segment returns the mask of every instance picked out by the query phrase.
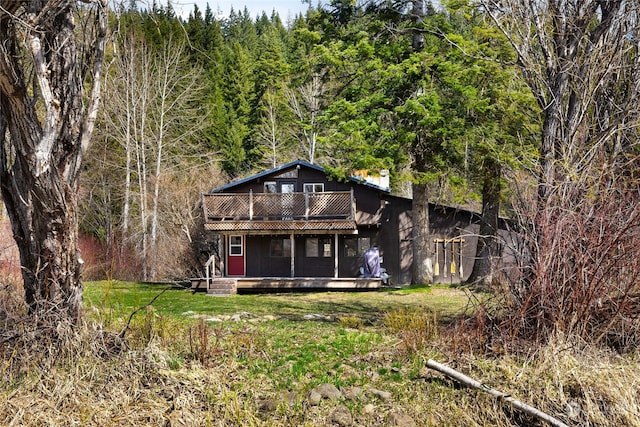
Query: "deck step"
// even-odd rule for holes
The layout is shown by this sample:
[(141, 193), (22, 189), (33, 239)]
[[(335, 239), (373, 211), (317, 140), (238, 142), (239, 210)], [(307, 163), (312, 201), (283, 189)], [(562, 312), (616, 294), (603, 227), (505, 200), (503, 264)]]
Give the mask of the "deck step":
[(237, 294), (237, 282), (235, 279), (223, 278), (216, 278), (211, 280), (211, 282), (207, 291), (208, 295), (213, 296), (229, 296)]
[(206, 278), (192, 278), (190, 279), (191, 285), (191, 290), (194, 291), (205, 291), (207, 288), (207, 283)]

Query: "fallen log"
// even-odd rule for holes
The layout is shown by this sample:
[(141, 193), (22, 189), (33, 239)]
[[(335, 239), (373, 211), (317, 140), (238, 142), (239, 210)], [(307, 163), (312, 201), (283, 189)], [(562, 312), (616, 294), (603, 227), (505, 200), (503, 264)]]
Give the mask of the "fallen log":
[(445, 365), (429, 359), (426, 366), (450, 377), (462, 384), (466, 386), (478, 389), (488, 393), (493, 396), (508, 403), (512, 407), (535, 417), (546, 422), (555, 427), (569, 427), (568, 425), (553, 417), (510, 396), (509, 394), (498, 391), (483, 384)]

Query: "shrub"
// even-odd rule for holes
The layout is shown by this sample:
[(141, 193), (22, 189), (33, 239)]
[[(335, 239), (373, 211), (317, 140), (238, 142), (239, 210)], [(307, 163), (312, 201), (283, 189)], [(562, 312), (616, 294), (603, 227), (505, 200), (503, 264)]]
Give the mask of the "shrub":
[(624, 351), (640, 344), (640, 278), (637, 273), (640, 269), (640, 192), (634, 180), (621, 178), (605, 172), (598, 179), (585, 182), (568, 182), (558, 189), (543, 208), (527, 217), (532, 219), (523, 225), (526, 248), (520, 258), (529, 260), (527, 267), (515, 281), (497, 284), (494, 290), (498, 302), (490, 306), (486, 304), (477, 313), (474, 325), (481, 327), (484, 341), (496, 346), (496, 340), (502, 340), (501, 345), (511, 345), (521, 342), (547, 342), (555, 333), (594, 345), (602, 345)]
[(417, 352), (425, 349), (429, 343), (437, 337), (438, 333), (438, 327), (436, 314), (426, 309), (407, 309), (403, 308), (390, 311), (385, 314), (383, 321), (386, 327), (400, 336), (401, 340), (401, 349), (408, 353)]

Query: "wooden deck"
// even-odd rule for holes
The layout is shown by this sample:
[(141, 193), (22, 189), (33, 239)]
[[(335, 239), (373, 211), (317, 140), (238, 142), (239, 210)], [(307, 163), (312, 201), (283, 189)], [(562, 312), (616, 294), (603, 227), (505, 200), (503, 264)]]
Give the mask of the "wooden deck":
[(195, 278), (191, 279), (191, 286), (192, 290), (206, 290), (209, 295), (223, 296), (227, 296), (239, 293), (271, 292), (276, 291), (305, 290), (374, 290), (382, 287), (382, 280), (378, 278), (288, 278), (273, 277), (275, 278), (213, 278), (208, 289), (206, 278)]

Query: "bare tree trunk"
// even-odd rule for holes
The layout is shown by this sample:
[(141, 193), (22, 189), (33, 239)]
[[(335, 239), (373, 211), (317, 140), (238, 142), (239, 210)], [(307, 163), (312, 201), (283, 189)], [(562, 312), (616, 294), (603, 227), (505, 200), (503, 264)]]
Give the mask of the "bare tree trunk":
[[(82, 261), (78, 249), (77, 186), (82, 158), (87, 149), (95, 121), (100, 91), (101, 70), (106, 38), (106, 1), (89, 2), (81, 11), (76, 10), (75, 1), (45, 2), (20, 2), (0, 0), (0, 85), (0, 172), (2, 197), (10, 219), (13, 233), (19, 250), (26, 300), (31, 314), (58, 314), (74, 320), (80, 315), (82, 296)], [(76, 37), (78, 32), (74, 23), (78, 20), (86, 21), (83, 38), (92, 42), (84, 47)], [(80, 57), (87, 63), (81, 63), (78, 54), (81, 50), (92, 54)]]
[(312, 164), (316, 162), (318, 129), (317, 119), (321, 111), (321, 103), (325, 90), (321, 74), (315, 73), (311, 76), (311, 80), (300, 87), (296, 91), (288, 90), (286, 94), (288, 100), (291, 108), (297, 119), (298, 127), (296, 131), (302, 134), (301, 142), (306, 152), (308, 161)]
[(131, 193), (132, 161), (132, 123), (134, 123), (134, 119), (132, 109), (132, 101), (133, 97), (130, 85), (126, 85), (125, 90), (126, 97), (125, 102), (126, 125), (125, 126), (124, 145), (126, 161), (125, 162), (125, 189), (123, 205), (121, 255), (124, 255), (124, 252), (129, 233)]
[[(422, 23), (425, 15), (425, 0), (412, 0), (412, 19), (415, 23), (417, 29)], [(414, 52), (418, 52), (423, 50), (424, 46), (424, 34), (420, 31), (414, 31), (412, 38), (412, 48)]]
[(413, 259), (412, 284), (427, 284), (433, 282), (433, 268), (431, 258), (431, 239), (429, 223), (429, 201), (427, 185), (423, 183), (413, 184), (413, 204), (412, 208), (413, 216), (413, 228), (412, 232), (413, 244)]
[(476, 250), (476, 257), (472, 272), (467, 281), (473, 283), (483, 288), (488, 288), (491, 283), (494, 272), (494, 268), (493, 261), (501, 255), (498, 252), (498, 235), (497, 237), (499, 215), (501, 186), (501, 167), (499, 161), (489, 158), (485, 158), (483, 169), (482, 206), (482, 215), (479, 232), (478, 244)]
[(258, 138), (259, 142), (267, 147), (270, 153), (269, 158), (269, 163), (272, 168), (277, 167), (278, 153), (281, 143), (279, 124), (280, 120), (278, 112), (277, 95), (274, 88), (269, 88), (265, 93), (263, 97), (263, 108), (260, 125), (258, 129)]
[[(138, 189), (140, 224), (140, 231), (142, 235), (141, 242), (141, 252), (143, 275), (143, 280), (147, 280), (148, 276), (148, 229), (147, 225), (148, 221), (147, 206), (147, 186), (146, 163), (146, 155), (144, 147), (144, 140), (145, 138), (143, 130), (140, 137), (140, 141), (136, 140), (136, 160), (138, 179)], [(144, 114), (143, 116), (143, 123), (144, 121)]]

